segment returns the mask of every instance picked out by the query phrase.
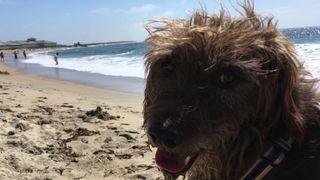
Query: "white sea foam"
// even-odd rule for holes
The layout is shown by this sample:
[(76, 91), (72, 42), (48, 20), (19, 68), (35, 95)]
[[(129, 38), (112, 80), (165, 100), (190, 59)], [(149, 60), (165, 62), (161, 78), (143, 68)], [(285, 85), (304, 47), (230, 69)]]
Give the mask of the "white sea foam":
[(296, 49), (298, 53), (299, 57), (299, 58), (304, 64), (307, 69), (311, 72), (314, 78), (320, 78), (320, 44), (296, 44)]
[[(320, 44), (296, 44), (296, 49), (298, 53), (299, 57), (299, 58), (306, 68), (312, 74), (313, 78), (315, 78), (320, 79)], [(318, 82), (317, 87), (317, 89), (320, 93), (320, 85)]]
[(130, 54), (130, 52), (126, 52), (128, 53), (124, 53), (116, 55), (102, 55), (90, 56), (74, 58), (58, 58), (59, 64), (60, 65), (56, 65), (52, 56), (45, 53), (36, 53), (30, 54), (30, 58), (23, 62), (30, 63), (34, 63), (39, 64), (46, 67), (56, 67), (74, 70), (87, 72), (96, 73), (107, 75), (119, 76), (136, 77), (144, 78), (144, 74), (143, 57), (141, 56), (125, 56)]
[[(105, 75), (122, 76), (137, 77), (144, 78), (144, 73), (143, 56), (132, 56), (132, 51), (114, 55), (103, 55), (89, 56), (77, 58), (59, 58), (59, 63), (58, 67), (62, 68), (88, 72), (104, 74)], [(295, 44), (299, 57), (299, 59), (304, 63), (306, 67), (312, 74), (316, 78), (320, 78), (320, 44)], [(57, 67), (53, 59), (53, 56), (49, 55), (46, 53), (31, 53), (29, 59), (24, 62), (29, 63), (34, 63), (39, 64), (43, 66), (50, 67)]]

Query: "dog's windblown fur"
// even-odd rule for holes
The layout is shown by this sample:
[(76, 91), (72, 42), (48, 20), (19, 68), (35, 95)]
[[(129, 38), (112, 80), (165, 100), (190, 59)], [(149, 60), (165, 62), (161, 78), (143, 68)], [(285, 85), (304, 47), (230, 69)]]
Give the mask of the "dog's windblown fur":
[[(219, 14), (207, 15), (205, 11), (195, 12), (189, 20), (156, 20), (147, 26), (150, 36), (146, 41), (150, 45), (150, 49), (145, 58), (147, 77), (144, 105), (144, 126), (147, 132), (150, 143), (158, 148), (156, 156), (156, 161), (167, 179), (173, 179), (180, 175), (186, 175), (190, 179), (206, 179), (229, 180), (238, 179), (245, 174), (256, 160), (262, 154), (279, 138), (292, 138), (293, 146), (282, 163), (265, 176), (265, 179), (320, 179), (320, 120), (319, 97), (316, 93), (314, 86), (316, 81), (311, 79), (299, 61), (292, 43), (285, 38), (277, 28), (272, 18), (260, 16), (255, 13), (252, 2), (248, 0), (242, 7), (245, 11), (240, 18), (233, 18), (222, 10)], [(182, 160), (186, 163), (181, 165)]]

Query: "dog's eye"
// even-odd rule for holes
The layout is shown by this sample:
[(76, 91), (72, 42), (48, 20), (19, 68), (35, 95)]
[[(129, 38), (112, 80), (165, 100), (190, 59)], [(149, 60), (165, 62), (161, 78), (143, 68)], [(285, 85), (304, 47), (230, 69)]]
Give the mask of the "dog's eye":
[(225, 87), (230, 85), (233, 84), (233, 83), (235, 79), (235, 77), (233, 73), (229, 72), (225, 72), (225, 73), (220, 74), (219, 78), (219, 82), (222, 86), (226, 86)]
[(168, 77), (173, 74), (174, 70), (174, 66), (172, 65), (167, 65), (163, 67), (163, 75), (166, 77)]
[(168, 72), (173, 72), (174, 68), (172, 65), (168, 65), (164, 67), (164, 70)]

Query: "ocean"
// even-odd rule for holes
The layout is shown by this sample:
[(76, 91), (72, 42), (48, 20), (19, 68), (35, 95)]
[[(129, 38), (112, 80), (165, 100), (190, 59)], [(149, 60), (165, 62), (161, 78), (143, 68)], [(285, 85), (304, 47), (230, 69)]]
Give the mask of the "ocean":
[[(104, 75), (133, 77), (144, 78), (144, 68), (143, 57), (149, 48), (143, 43), (131, 43), (127, 44), (117, 44), (104, 46), (73, 48), (71, 49), (59, 50), (59, 63), (58, 67), (53, 60), (53, 56), (57, 51), (35, 53), (29, 54), (30, 58), (23, 62), (26, 63), (35, 63), (47, 67), (55, 67), (92, 73), (96, 73)], [(316, 77), (320, 77), (320, 27), (309, 27), (305, 28), (299, 28), (283, 29), (282, 33), (295, 43), (295, 46), (301, 60)]]
[[(32, 63), (39, 64), (46, 67), (57, 67), (67, 69), (87, 72), (94, 73), (98, 73), (103, 75), (120, 76), (133, 77), (144, 78), (144, 68), (143, 57), (146, 52), (148, 48), (146, 44), (142, 43), (130, 43), (126, 44), (118, 44), (101, 46), (89, 47), (72, 48), (63, 50), (44, 52), (39, 52), (30, 54), (28, 59), (23, 62), (28, 63)], [(57, 51), (59, 54), (58, 59), (60, 65), (56, 66), (53, 57)]]
[[(144, 90), (145, 85), (144, 54), (148, 51), (148, 47), (145, 43), (137, 42), (136, 43), (120, 44), (107, 45), (103, 46), (89, 47), (72, 48), (54, 51), (38, 52), (28, 54), (28, 60), (20, 59), (17, 61), (7, 61), (6, 64), (17, 67), (24, 72), (48, 77), (63, 80), (71, 81), (117, 91), (142, 94)], [(315, 78), (320, 78), (320, 27), (308, 27), (302, 28), (281, 29), (282, 33), (290, 39), (294, 44), (300, 60)], [(59, 54), (59, 65), (55, 65), (53, 56), (57, 51)]]
[(300, 61), (304, 63), (305, 67), (310, 71), (314, 78), (320, 78), (320, 27), (307, 27), (303, 28), (297, 28), (283, 29), (282, 32), (285, 36), (291, 40), (295, 45), (296, 50), (298, 54)]

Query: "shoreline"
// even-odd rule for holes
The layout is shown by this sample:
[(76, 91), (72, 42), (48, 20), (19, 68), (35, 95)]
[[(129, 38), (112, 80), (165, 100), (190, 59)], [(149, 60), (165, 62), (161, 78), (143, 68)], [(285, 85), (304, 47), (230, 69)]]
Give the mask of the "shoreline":
[(143, 94), (145, 85), (145, 80), (141, 78), (136, 77), (116, 76), (106, 75), (95, 73), (74, 70), (57, 67), (45, 67), (38, 64), (30, 63), (24, 63), (22, 59), (19, 59), (16, 61), (10, 58), (4, 62), (4, 65), (14, 68), (24, 73), (42, 76), (53, 79), (69, 81), (95, 87), (109, 90), (122, 92), (126, 93)]
[[(5, 60), (3, 64), (10, 67), (15, 68), (19, 71), (28, 74), (43, 76), (47, 78), (68, 81), (94, 87), (101, 88), (108, 90), (122, 92), (126, 93), (143, 94), (145, 87), (145, 79), (140, 77), (118, 76), (108, 75), (71, 69), (61, 68), (59, 66), (55, 67), (49, 67), (43, 66), (39, 64), (33, 63), (25, 63), (21, 53), (22, 49), (20, 50), (8, 50), (2, 51), (5, 55)], [(70, 49), (65, 47), (61, 48), (46, 48), (30, 49), (26, 50), (28, 55), (33, 53), (37, 53)], [(109, 44), (104, 44), (99, 46), (107, 46), (121, 44), (124, 42), (109, 42)], [(18, 56), (18, 60), (14, 60), (13, 53), (15, 51), (19, 51)], [(84, 48), (82, 47), (71, 47), (76, 49), (79, 48)], [(137, 43), (132, 41), (131, 43)], [(127, 44), (128, 42), (124, 43)]]

